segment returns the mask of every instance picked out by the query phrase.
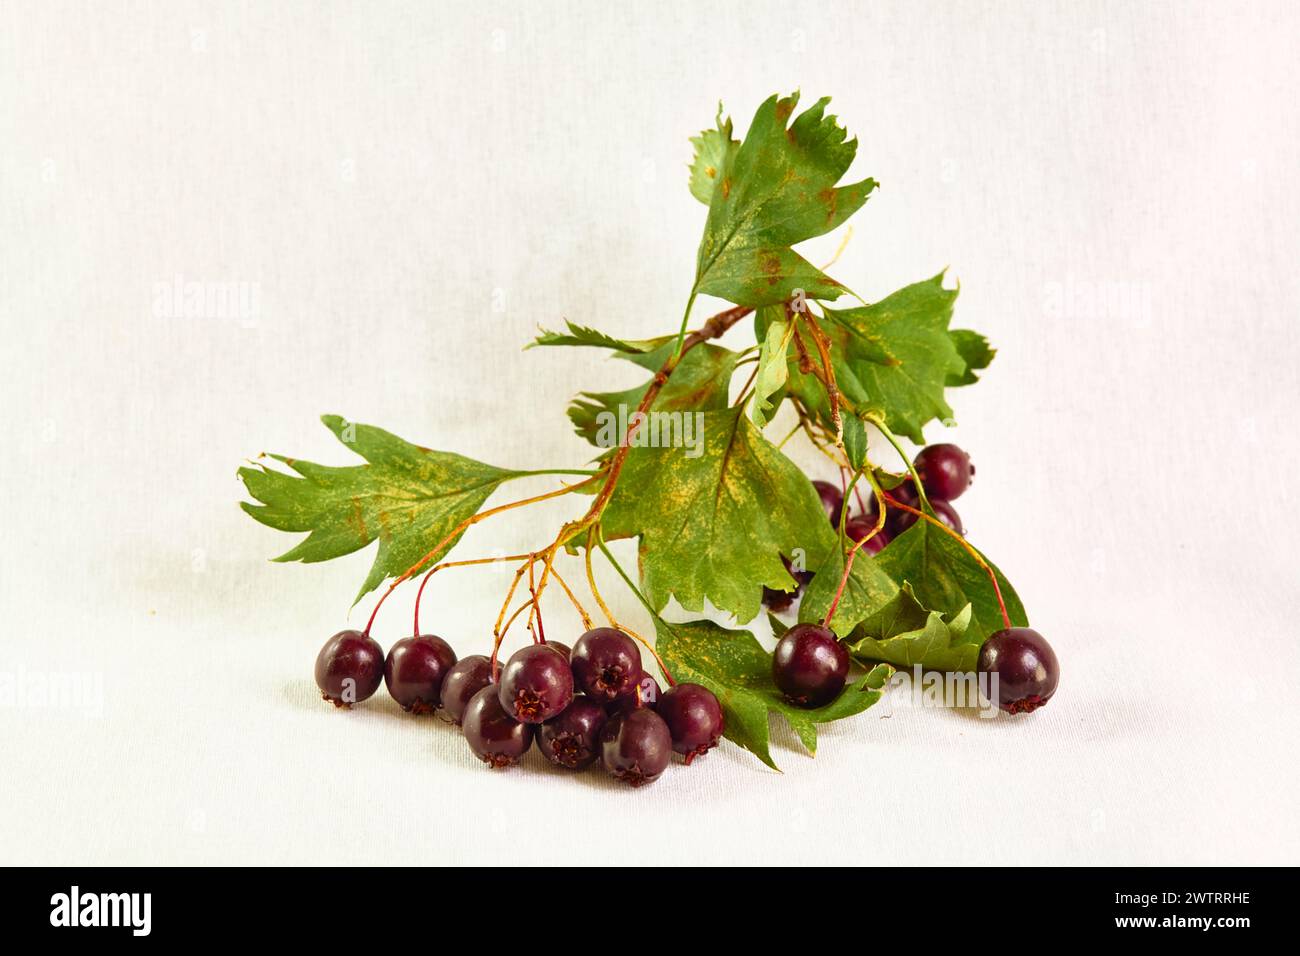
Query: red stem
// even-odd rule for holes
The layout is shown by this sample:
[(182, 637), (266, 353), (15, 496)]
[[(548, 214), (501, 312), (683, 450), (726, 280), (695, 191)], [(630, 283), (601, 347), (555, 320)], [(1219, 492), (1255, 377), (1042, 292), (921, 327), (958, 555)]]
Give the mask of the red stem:
[(534, 603), (534, 607), (536, 614), (538, 642), (544, 645), (546, 641), (543, 624), (541, 607), (537, 600), (535, 592), (532, 595)]
[(879, 531), (878, 527), (871, 534), (856, 542), (847, 554), (843, 573), (835, 595), (823, 619), (822, 626), (828, 627), (838, 607), (846, 587), (855, 557), (862, 545)]
[(438, 567), (436, 565), (424, 575), (418, 588), (415, 602), (413, 626), (414, 627), (413, 636), (417, 637), (420, 635), (419, 618), (420, 605), (423, 592), (429, 580)]

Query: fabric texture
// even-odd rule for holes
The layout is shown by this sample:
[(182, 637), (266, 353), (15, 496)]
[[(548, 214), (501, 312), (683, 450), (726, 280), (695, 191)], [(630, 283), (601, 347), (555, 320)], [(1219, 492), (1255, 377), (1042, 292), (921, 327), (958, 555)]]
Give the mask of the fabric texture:
[[(1300, 120), (1292, 95), (1300, 13), (1293, 4), (715, 2), (710, 4), (492, 3), (7, 3), (0, 8), (0, 323), (3, 329), (4, 499), (0, 711), (0, 861), (7, 863), (499, 863), (503, 853), (587, 864), (1208, 864), (1297, 862), (1297, 703), (1296, 442)], [(807, 104), (824, 94), (861, 145), (851, 176), (880, 179), (834, 272), (870, 301), (945, 268), (961, 289), (954, 325), (987, 333), (999, 354), (979, 385), (950, 393), (958, 424), (926, 433), (970, 450), (978, 478), (957, 505), (972, 537), (1005, 570), (1062, 660), (1061, 689), (1048, 708), (1020, 720), (910, 707), (893, 698), (858, 718), (825, 727), (815, 760), (776, 722), (777, 775), (731, 744), (635, 793), (594, 772), (570, 780), (538, 759), (504, 775), (485, 771), (447, 724), (405, 717), (383, 694), (345, 714), (318, 699), (311, 662), (329, 634), (364, 622), (374, 598), (348, 610), (374, 553), (313, 566), (269, 564), (296, 542), (243, 516), (235, 468), (265, 450), (338, 465), (357, 461), (317, 421), (330, 412), (508, 468), (579, 468), (591, 455), (563, 414), (573, 393), (634, 386), (640, 371), (585, 350), (520, 350), (536, 329), (569, 319), (633, 338), (675, 331), (689, 288), (705, 211), (687, 192), (688, 137), (711, 123), (720, 97), (741, 131), (765, 96), (800, 88)], [(486, 652), (508, 570), (450, 570), (427, 590), (423, 619), (462, 654)], [(457, 552), (467, 557), (536, 547), (578, 507), (564, 500), (476, 526)], [(375, 634), (385, 646), (408, 632), (413, 588), (381, 613)], [(579, 623), (558, 592), (546, 606), (548, 635), (571, 643)], [(618, 579), (601, 567), (601, 587), (633, 627), (647, 619)], [(843, 234), (806, 244), (810, 261), (828, 260)], [(824, 477), (815, 452), (792, 442), (795, 461)], [(491, 499), (555, 487), (536, 477)], [(722, 307), (698, 302), (697, 322)]]

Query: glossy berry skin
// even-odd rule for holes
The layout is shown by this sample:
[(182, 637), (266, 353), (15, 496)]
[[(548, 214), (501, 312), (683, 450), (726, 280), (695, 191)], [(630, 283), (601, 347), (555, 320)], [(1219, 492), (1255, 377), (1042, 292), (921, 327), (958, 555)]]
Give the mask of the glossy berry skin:
[[(948, 527), (960, 534), (964, 535), (964, 528), (960, 517), (951, 504), (941, 499), (930, 499), (931, 506), (935, 513), (935, 517)], [(914, 514), (895, 508), (890, 514), (887, 524), (887, 528), (891, 528), (891, 535), (896, 536), (909, 528), (920, 519)]]
[(642, 671), (639, 648), (629, 636), (614, 628), (596, 628), (583, 634), (574, 645), (570, 660), (574, 679), (578, 688), (598, 701), (609, 702), (631, 692), (633, 687), (641, 681)]
[(346, 707), (369, 698), (375, 693), (384, 677), (384, 653), (382, 647), (372, 638), (357, 630), (344, 630), (331, 637), (321, 649), (315, 663), (315, 679), (324, 699), (339, 707)]
[(600, 755), (600, 735), (608, 719), (605, 706), (583, 695), (578, 695), (562, 713), (548, 720), (535, 730), (538, 748), (548, 760), (557, 765), (572, 770), (584, 769), (594, 763)]
[(912, 480), (909, 476), (893, 489), (885, 493), (903, 503), (914, 507), (918, 507), (919, 497), (914, 484)]
[(502, 670), (498, 690), (502, 706), (514, 718), (527, 724), (538, 724), (559, 714), (568, 707), (573, 698), (574, 684), (569, 662), (562, 653), (545, 644), (533, 644), (520, 649), (511, 656)]
[(619, 713), (625, 713), (640, 707), (655, 709), (663, 694), (662, 690), (657, 680), (651, 675), (643, 672), (640, 680), (634, 686), (635, 693), (631, 690), (606, 705), (607, 713), (612, 716)]
[(717, 745), (724, 728), (724, 716), (716, 696), (704, 686), (693, 683), (682, 683), (672, 687), (660, 697), (656, 710), (669, 728), (674, 751), (685, 756), (687, 764)]
[(883, 528), (872, 535), (876, 522), (874, 518), (868, 519), (861, 517), (855, 517), (846, 522), (845, 531), (848, 538), (855, 542), (866, 540), (860, 549), (858, 553), (875, 554), (880, 552), (890, 540), (889, 535)]
[(491, 663), (489, 657), (482, 655), (471, 655), (457, 662), (448, 672), (444, 679), (441, 691), (442, 713), (455, 724), (460, 725), (470, 700), (482, 689), (491, 684)]
[(544, 645), (562, 654), (567, 663), (571, 658), (571, 647), (567, 644), (556, 641), (546, 641)]
[(401, 639), (390, 648), (385, 664), (384, 679), (389, 693), (406, 711), (418, 714), (430, 713), (441, 706), (441, 688), (447, 673), (457, 662), (456, 654), (447, 642), (433, 634)]
[(647, 708), (639, 708), (627, 713), (612, 716), (606, 724), (601, 736), (601, 759), (606, 770), (618, 779), (635, 788), (654, 781), (669, 764), (673, 750), (673, 741), (667, 724), (655, 711)]
[(968, 488), (975, 471), (968, 454), (954, 444), (937, 444), (925, 447), (916, 457), (914, 465), (928, 497), (945, 501), (955, 500)]
[(843, 505), (843, 497), (841, 489), (835, 485), (825, 481), (816, 480), (812, 483), (818, 494), (828, 519), (832, 525), (838, 526)]
[(981, 673), (998, 675), (997, 693), (999, 706), (1010, 714), (1029, 713), (1046, 704), (1054, 694), (1059, 681), (1059, 664), (1052, 648), (1041, 634), (1031, 628), (1008, 628), (994, 633), (985, 642), (980, 651), (977, 668)]
[(472, 751), (490, 767), (500, 769), (517, 763), (531, 746), (534, 735), (534, 726), (514, 720), (502, 706), (497, 688), (490, 685), (478, 691), (470, 700), (462, 719), (463, 733)]
[(806, 622), (790, 628), (779, 640), (773, 656), (773, 678), (778, 687), (793, 704), (811, 708), (828, 704), (838, 696), (844, 687), (849, 669), (849, 656), (830, 629)]

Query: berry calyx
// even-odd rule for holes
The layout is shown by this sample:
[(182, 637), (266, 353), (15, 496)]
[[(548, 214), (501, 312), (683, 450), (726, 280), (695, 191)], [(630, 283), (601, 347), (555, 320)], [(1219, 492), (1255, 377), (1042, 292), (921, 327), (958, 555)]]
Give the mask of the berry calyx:
[(1050, 645), (1040, 633), (1030, 628), (1013, 627), (997, 631), (986, 640), (980, 651), (977, 665), (979, 672), (997, 676), (997, 701), (1002, 710), (1012, 714), (1029, 713), (1046, 704), (1054, 694), (1059, 680), (1059, 663)]
[(707, 688), (697, 683), (683, 683), (673, 686), (660, 697), (656, 711), (663, 719), (670, 732), (673, 750), (685, 756), (686, 764), (718, 744), (724, 728), (724, 717), (718, 698)]
[(658, 701), (663, 697), (663, 692), (657, 680), (651, 675), (643, 672), (641, 677), (632, 690), (607, 704), (607, 712), (611, 715), (618, 713), (624, 713), (640, 707), (656, 708)]
[(491, 664), (489, 657), (482, 655), (472, 655), (458, 661), (448, 672), (443, 682), (441, 690), (442, 713), (452, 722), (458, 725), (462, 724), (464, 714), (471, 700), (478, 692), (492, 683)]
[(574, 645), (570, 659), (574, 680), (581, 690), (596, 700), (608, 702), (630, 693), (642, 676), (640, 652), (631, 637), (614, 628), (603, 627), (593, 629), (583, 634)]
[(532, 644), (517, 651), (508, 660), (502, 672), (499, 687), (499, 695), (503, 708), (514, 718), (524, 723), (538, 724), (561, 713), (572, 702), (574, 690), (573, 676), (569, 663), (561, 652), (545, 644)]
[(791, 702), (799, 706), (812, 708), (828, 704), (838, 696), (845, 684), (849, 668), (849, 656), (830, 628), (805, 622), (790, 628), (779, 641), (774, 652), (772, 674), (777, 686)]
[(914, 466), (928, 497), (945, 501), (955, 500), (968, 488), (975, 471), (968, 454), (954, 444), (943, 443), (927, 446), (915, 457)]
[(600, 735), (608, 719), (605, 708), (599, 703), (586, 696), (578, 695), (562, 713), (546, 721), (535, 731), (538, 749), (554, 764), (572, 770), (584, 769), (594, 763), (600, 752)]
[(457, 662), (456, 654), (446, 641), (434, 635), (402, 638), (391, 647), (385, 662), (384, 679), (389, 693), (405, 711), (417, 714), (431, 713), (441, 706), (441, 688), (446, 675)]
[(384, 677), (384, 651), (377, 641), (358, 630), (344, 630), (332, 636), (321, 649), (315, 663), (314, 676), (323, 698), (338, 707), (346, 707), (369, 698), (374, 694)]
[(490, 767), (499, 769), (518, 763), (533, 742), (534, 728), (530, 725), (516, 721), (502, 706), (497, 688), (490, 685), (481, 689), (471, 698), (463, 716), (462, 725), (465, 738), (473, 752)]
[(838, 527), (843, 506), (843, 495), (841, 489), (832, 483), (816, 479), (812, 483), (818, 494), (829, 521), (834, 526)]
[(654, 781), (669, 765), (673, 748), (672, 736), (666, 723), (653, 709), (639, 708), (624, 714), (616, 714), (610, 718), (601, 734), (601, 756), (603, 765), (611, 775), (633, 787), (638, 787)]

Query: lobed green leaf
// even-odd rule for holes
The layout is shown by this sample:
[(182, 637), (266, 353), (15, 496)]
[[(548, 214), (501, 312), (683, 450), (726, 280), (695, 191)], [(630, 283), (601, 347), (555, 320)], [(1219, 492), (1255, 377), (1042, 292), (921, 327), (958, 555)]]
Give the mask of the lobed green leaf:
[[(336, 415), (325, 415), (321, 420), (341, 442), (369, 463), (338, 468), (277, 455), (269, 456), (292, 470), (296, 475), (258, 465), (240, 468), (238, 474), (257, 503), (241, 502), (241, 508), (260, 523), (285, 532), (308, 532), (308, 536), (275, 561), (321, 562), (352, 553), (378, 539), (379, 547), (374, 562), (355, 600), (378, 587), (386, 578), (399, 576), (479, 509), (500, 483), (517, 475), (462, 456), (415, 446), (378, 427), (351, 423)], [(446, 555), (460, 536), (420, 566), (421, 571)]]
[(739, 407), (702, 413), (703, 431), (697, 447), (634, 447), (627, 456), (622, 475), (601, 521), (607, 539), (639, 536), (640, 571), (645, 593), (658, 610), (674, 595), (686, 610), (702, 611), (705, 599), (745, 623), (759, 613), (762, 588), (789, 589), (793, 583), (780, 558), (802, 552), (811, 571), (834, 541), (816, 492), (805, 474), (763, 437)]
[(845, 291), (843, 286), (794, 252), (791, 246), (835, 229), (863, 205), (878, 183), (870, 179), (837, 188), (858, 148), (832, 116), (823, 115), (829, 99), (825, 97), (788, 124), (800, 96), (784, 97), (773, 96), (760, 106), (740, 147), (725, 149), (719, 178), (709, 195), (709, 213), (698, 254), (694, 293), (717, 296), (741, 305), (754, 307), (788, 301), (800, 290), (812, 299), (833, 300)]

